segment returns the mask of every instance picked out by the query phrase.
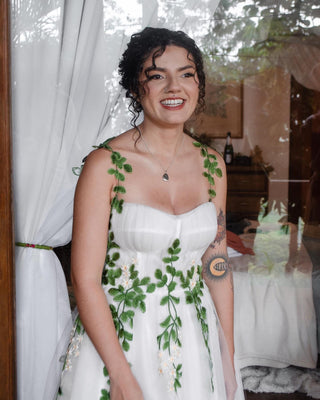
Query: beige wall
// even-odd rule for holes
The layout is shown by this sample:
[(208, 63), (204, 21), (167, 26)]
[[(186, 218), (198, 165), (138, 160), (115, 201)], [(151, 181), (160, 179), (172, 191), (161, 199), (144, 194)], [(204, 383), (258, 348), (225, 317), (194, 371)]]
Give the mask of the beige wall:
[[(249, 155), (257, 144), (262, 150), (262, 156), (265, 163), (271, 164), (274, 169), (269, 176), (269, 200), (279, 200), (287, 205), (288, 191), (289, 164), (290, 94), (290, 75), (280, 68), (267, 70), (260, 74), (248, 78), (244, 80), (243, 95), (244, 104), (243, 115), (243, 139), (233, 139), (234, 152), (239, 152), (244, 155)], [(213, 146), (219, 151), (223, 151), (225, 140), (218, 139), (213, 142)]]

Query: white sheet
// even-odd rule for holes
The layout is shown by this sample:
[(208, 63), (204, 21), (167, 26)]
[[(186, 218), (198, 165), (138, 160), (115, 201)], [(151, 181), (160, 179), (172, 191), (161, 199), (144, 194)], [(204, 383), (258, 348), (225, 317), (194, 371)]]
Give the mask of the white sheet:
[(257, 234), (244, 234), (240, 236), (246, 246), (254, 249), (255, 255), (244, 255), (232, 257), (232, 251), (229, 255), (234, 272), (235, 302), (235, 345), (237, 357), (241, 368), (252, 365), (279, 367), (290, 365), (312, 368), (316, 367), (317, 352), (316, 320), (313, 301), (312, 286), (312, 264), (305, 248), (301, 243), (294, 266), (286, 268), (289, 252), (289, 235), (284, 234), (272, 224), (258, 228), (261, 232)]

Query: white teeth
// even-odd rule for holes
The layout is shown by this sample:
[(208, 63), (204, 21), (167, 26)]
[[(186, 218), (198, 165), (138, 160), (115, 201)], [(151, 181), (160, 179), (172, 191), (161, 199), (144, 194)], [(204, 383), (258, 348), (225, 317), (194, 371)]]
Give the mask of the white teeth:
[(181, 105), (184, 101), (181, 99), (168, 99), (161, 101), (161, 104), (168, 106), (176, 106)]

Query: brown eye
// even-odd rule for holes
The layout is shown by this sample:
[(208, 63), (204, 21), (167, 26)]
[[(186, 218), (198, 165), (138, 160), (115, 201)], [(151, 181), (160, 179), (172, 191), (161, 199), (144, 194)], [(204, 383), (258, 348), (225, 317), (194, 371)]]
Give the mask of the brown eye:
[(196, 76), (194, 75), (196, 74), (189, 72), (188, 72), (184, 74), (183, 73), (182, 77), (186, 77), (187, 78)]
[(163, 77), (159, 74), (153, 74), (155, 75), (151, 75), (147, 78), (150, 80), (158, 80), (162, 78)]

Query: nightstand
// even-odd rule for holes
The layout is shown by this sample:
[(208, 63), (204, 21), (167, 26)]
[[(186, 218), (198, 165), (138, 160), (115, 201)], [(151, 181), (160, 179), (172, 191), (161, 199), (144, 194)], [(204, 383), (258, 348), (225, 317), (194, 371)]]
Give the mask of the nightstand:
[(242, 218), (257, 219), (261, 208), (261, 198), (264, 202), (268, 200), (268, 174), (263, 168), (257, 165), (249, 166), (231, 165), (227, 165), (227, 179), (228, 183), (227, 196), (227, 219), (240, 219)]

